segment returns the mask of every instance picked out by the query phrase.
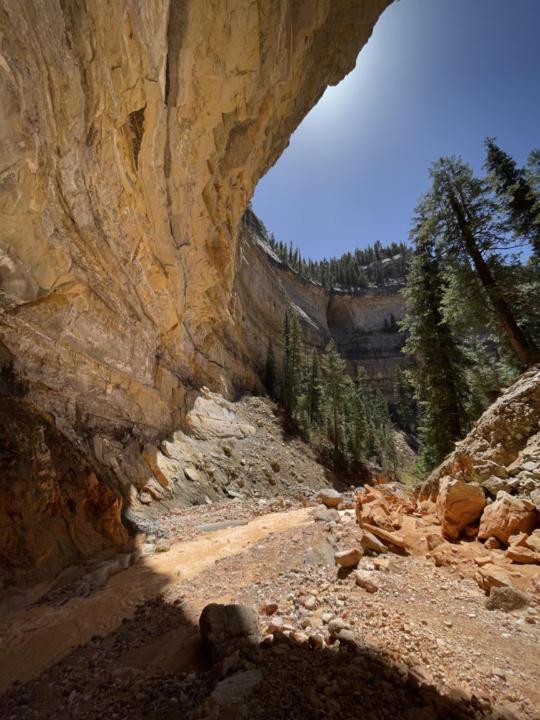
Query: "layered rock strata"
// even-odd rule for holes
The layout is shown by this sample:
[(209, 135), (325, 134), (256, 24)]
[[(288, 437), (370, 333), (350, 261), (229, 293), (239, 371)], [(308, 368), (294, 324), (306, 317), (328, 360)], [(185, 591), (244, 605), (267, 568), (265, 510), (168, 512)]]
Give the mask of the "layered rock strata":
[(257, 387), (264, 372), (268, 342), (272, 342), (279, 366), (283, 355), (282, 328), (285, 313), (294, 314), (300, 319), (306, 348), (322, 351), (327, 343), (332, 339), (347, 362), (350, 373), (354, 377), (360, 365), (366, 369), (376, 387), (391, 400), (395, 365), (405, 365), (407, 360), (401, 353), (404, 340), (404, 334), (392, 328), (405, 314), (405, 303), (399, 285), (377, 288), (359, 289), (354, 291), (328, 290), (294, 272), (274, 254), (269, 245), (266, 230), (253, 212), (248, 209), (241, 224), (236, 278), (233, 295), (235, 301), (236, 333), (234, 346), (238, 360), (232, 380), (240, 386), (250, 377), (253, 383), (247, 387)]
[[(390, 0), (323, 0), (317, 3), (279, 0), (182, 1), (95, 0), (82, 4), (73, 0), (0, 0), (0, 205), (2, 216), (0, 243), (0, 333), (5, 372), (24, 388), (24, 401), (37, 412), (45, 411), (63, 437), (101, 469), (95, 479), (103, 478), (127, 501), (153, 474), (140, 449), (176, 430), (193, 400), (193, 391), (204, 384), (230, 395), (239, 379), (245, 387), (250, 358), (238, 350), (236, 300), (233, 291), (238, 264), (238, 223), (257, 182), (283, 151), (293, 130), (329, 84), (336, 84), (352, 67), (377, 18)], [(50, 507), (55, 490), (46, 488), (40, 507)], [(14, 503), (12, 516), (22, 513), (22, 505)], [(75, 498), (77, 513), (88, 513)]]

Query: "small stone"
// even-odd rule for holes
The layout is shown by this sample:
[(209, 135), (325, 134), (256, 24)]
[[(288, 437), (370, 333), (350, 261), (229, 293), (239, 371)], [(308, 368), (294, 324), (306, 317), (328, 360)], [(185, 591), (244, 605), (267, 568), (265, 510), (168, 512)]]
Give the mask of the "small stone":
[(358, 570), (355, 574), (355, 578), (356, 584), (364, 589), (369, 593), (374, 593), (378, 591), (379, 587), (373, 573), (368, 571)]
[(336, 563), (344, 567), (353, 567), (358, 564), (358, 563), (362, 557), (362, 551), (356, 548), (351, 548), (345, 550), (336, 552), (334, 556)]
[(525, 607), (530, 604), (528, 596), (513, 587), (492, 587), (489, 596), (486, 600), (485, 605), (488, 610), (492, 610), (499, 609), (507, 612)]
[(333, 618), (328, 624), (328, 628), (329, 634), (333, 637), (337, 637), (340, 631), (346, 629), (350, 629), (349, 624), (341, 618)]
[(500, 541), (496, 538), (492, 536), (488, 538), (484, 544), (484, 547), (489, 550), (497, 549), (501, 549), (502, 546)]
[(278, 604), (276, 602), (268, 601), (262, 604), (259, 610), (260, 614), (268, 615), (269, 616), (277, 612), (278, 608)]
[(355, 636), (352, 630), (347, 628), (343, 628), (334, 636), (341, 641), (352, 643), (355, 642)]
[(314, 647), (318, 649), (323, 649), (325, 646), (324, 636), (320, 633), (314, 633), (309, 636), (309, 643)]
[(283, 618), (280, 616), (274, 616), (270, 622), (266, 625), (265, 632), (267, 634), (271, 634), (283, 630), (284, 624)]
[(316, 609), (318, 605), (317, 599), (312, 595), (309, 595), (304, 599), (303, 604), (304, 607), (309, 610), (312, 611)]

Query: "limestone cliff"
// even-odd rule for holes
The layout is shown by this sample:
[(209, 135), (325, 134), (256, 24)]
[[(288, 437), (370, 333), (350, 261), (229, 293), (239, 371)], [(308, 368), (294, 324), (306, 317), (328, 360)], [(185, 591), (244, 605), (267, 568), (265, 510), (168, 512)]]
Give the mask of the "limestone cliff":
[(398, 363), (403, 364), (407, 359), (400, 354), (404, 338), (402, 334), (390, 328), (392, 316), (397, 322), (405, 315), (405, 305), (399, 286), (350, 292), (335, 290), (329, 291), (295, 273), (275, 256), (266, 241), (266, 230), (252, 211), (248, 209), (242, 222), (239, 242), (236, 280), (233, 289), (234, 309), (236, 317), (235, 347), (239, 358), (238, 371), (232, 378), (240, 384), (252, 375), (253, 381), (249, 388), (256, 386), (263, 374), (268, 343), (271, 339), (279, 362), (282, 354), (282, 326), (285, 313), (295, 313), (300, 320), (306, 346), (322, 350), (330, 339), (334, 339), (353, 376), (359, 364), (365, 367), (378, 388), (390, 399), (392, 395), (394, 367)]
[[(12, 378), (23, 389), (25, 408), (42, 413), (95, 464), (98, 474), (130, 502), (134, 486), (144, 486), (153, 472), (141, 453), (144, 445), (176, 430), (191, 400), (189, 392), (204, 383), (229, 395), (249, 362), (238, 349), (238, 306), (233, 293), (238, 253), (238, 223), (257, 182), (283, 151), (293, 130), (329, 84), (337, 83), (352, 67), (377, 18), (391, 0), (227, 0), (158, 0), (150, 3), (137, 0), (0, 0), (0, 209), (1, 213), (0, 260), (1, 345), (5, 395), (13, 392)], [(5, 446), (13, 429), (5, 425), (1, 442)]]

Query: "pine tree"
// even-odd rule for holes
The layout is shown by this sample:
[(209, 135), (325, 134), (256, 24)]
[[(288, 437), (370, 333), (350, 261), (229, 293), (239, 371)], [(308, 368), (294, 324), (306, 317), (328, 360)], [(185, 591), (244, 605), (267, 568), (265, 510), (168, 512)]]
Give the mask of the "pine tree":
[(276, 397), (276, 372), (275, 357), (272, 342), (269, 340), (267, 351), (265, 370), (265, 375), (264, 384), (269, 395), (272, 399)]
[(310, 423), (317, 425), (321, 425), (323, 421), (323, 414), (324, 396), (323, 381), (320, 363), (319, 355), (317, 351), (313, 350), (310, 358), (308, 388), (307, 394), (308, 398), (308, 412)]
[(412, 389), (405, 372), (396, 364), (394, 375), (394, 399), (396, 408), (396, 412), (400, 426), (405, 432), (409, 432), (413, 429), (414, 415)]
[(443, 293), (443, 277), (433, 235), (434, 222), (420, 214), (417, 231), (416, 246), (411, 262), (405, 292), (407, 313), (401, 327), (409, 333), (403, 351), (414, 358), (414, 363), (411, 372), (417, 399), (423, 411), (424, 424), (419, 429), (423, 446), (423, 453), (426, 464), (440, 462), (452, 448), (454, 441), (461, 436), (464, 411), (460, 388), (464, 388), (464, 372), (465, 360), (451, 331), (441, 312), (441, 304)]
[(536, 258), (540, 261), (540, 216), (539, 197), (525, 170), (518, 168), (516, 162), (496, 144), (494, 138), (487, 138), (485, 144), (487, 153), (486, 168), (489, 172), (489, 177), (503, 210), (507, 215), (515, 235), (519, 238), (526, 239), (531, 243)]
[(474, 177), (470, 167), (458, 158), (442, 158), (432, 165), (430, 172), (434, 184), (423, 200), (423, 212), (433, 223), (433, 231), (445, 253), (457, 262), (471, 262), (486, 293), (493, 311), (521, 363), (526, 366), (538, 360), (538, 351), (533, 341), (527, 337), (517, 322), (497, 282), (493, 266), (500, 265), (501, 261), (495, 250), (506, 243), (505, 231), (506, 227), (499, 214), (497, 205), (490, 196), (487, 183)]
[(292, 378), (291, 363), (292, 351), (290, 322), (288, 314), (286, 312), (284, 319), (282, 336), (283, 338), (283, 361), (282, 368), (281, 391), (281, 401), (286, 413), (291, 414), (292, 401), (292, 397), (291, 376)]
[(303, 376), (303, 357), (301, 328), (297, 317), (293, 315), (290, 319), (287, 313), (284, 318), (283, 333), (283, 341), (284, 349), (282, 379), (282, 404), (288, 416), (293, 418), (300, 404)]
[(334, 452), (336, 457), (340, 448), (340, 413), (344, 392), (344, 379), (346, 364), (339, 354), (333, 340), (331, 340), (326, 347), (321, 360), (321, 364), (324, 380), (324, 388), (325, 396), (329, 406), (329, 410), (332, 426), (332, 438), (334, 445)]

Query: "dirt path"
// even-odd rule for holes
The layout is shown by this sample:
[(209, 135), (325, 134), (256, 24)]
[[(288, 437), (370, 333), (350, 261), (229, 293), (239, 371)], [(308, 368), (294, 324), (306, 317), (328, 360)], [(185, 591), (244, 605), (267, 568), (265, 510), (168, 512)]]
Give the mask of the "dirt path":
[(27, 681), (64, 656), (73, 646), (86, 644), (93, 635), (105, 635), (115, 629), (124, 619), (133, 617), (136, 607), (159, 594), (172, 584), (197, 575), (221, 559), (242, 553), (252, 545), (272, 534), (283, 532), (310, 521), (309, 509), (302, 508), (282, 513), (274, 513), (258, 517), (245, 525), (223, 529), (188, 542), (178, 542), (169, 551), (145, 558), (132, 567), (112, 578), (104, 589), (86, 598), (74, 598), (57, 608), (41, 605), (12, 613), (4, 618), (0, 626), (0, 693), (15, 681)]

